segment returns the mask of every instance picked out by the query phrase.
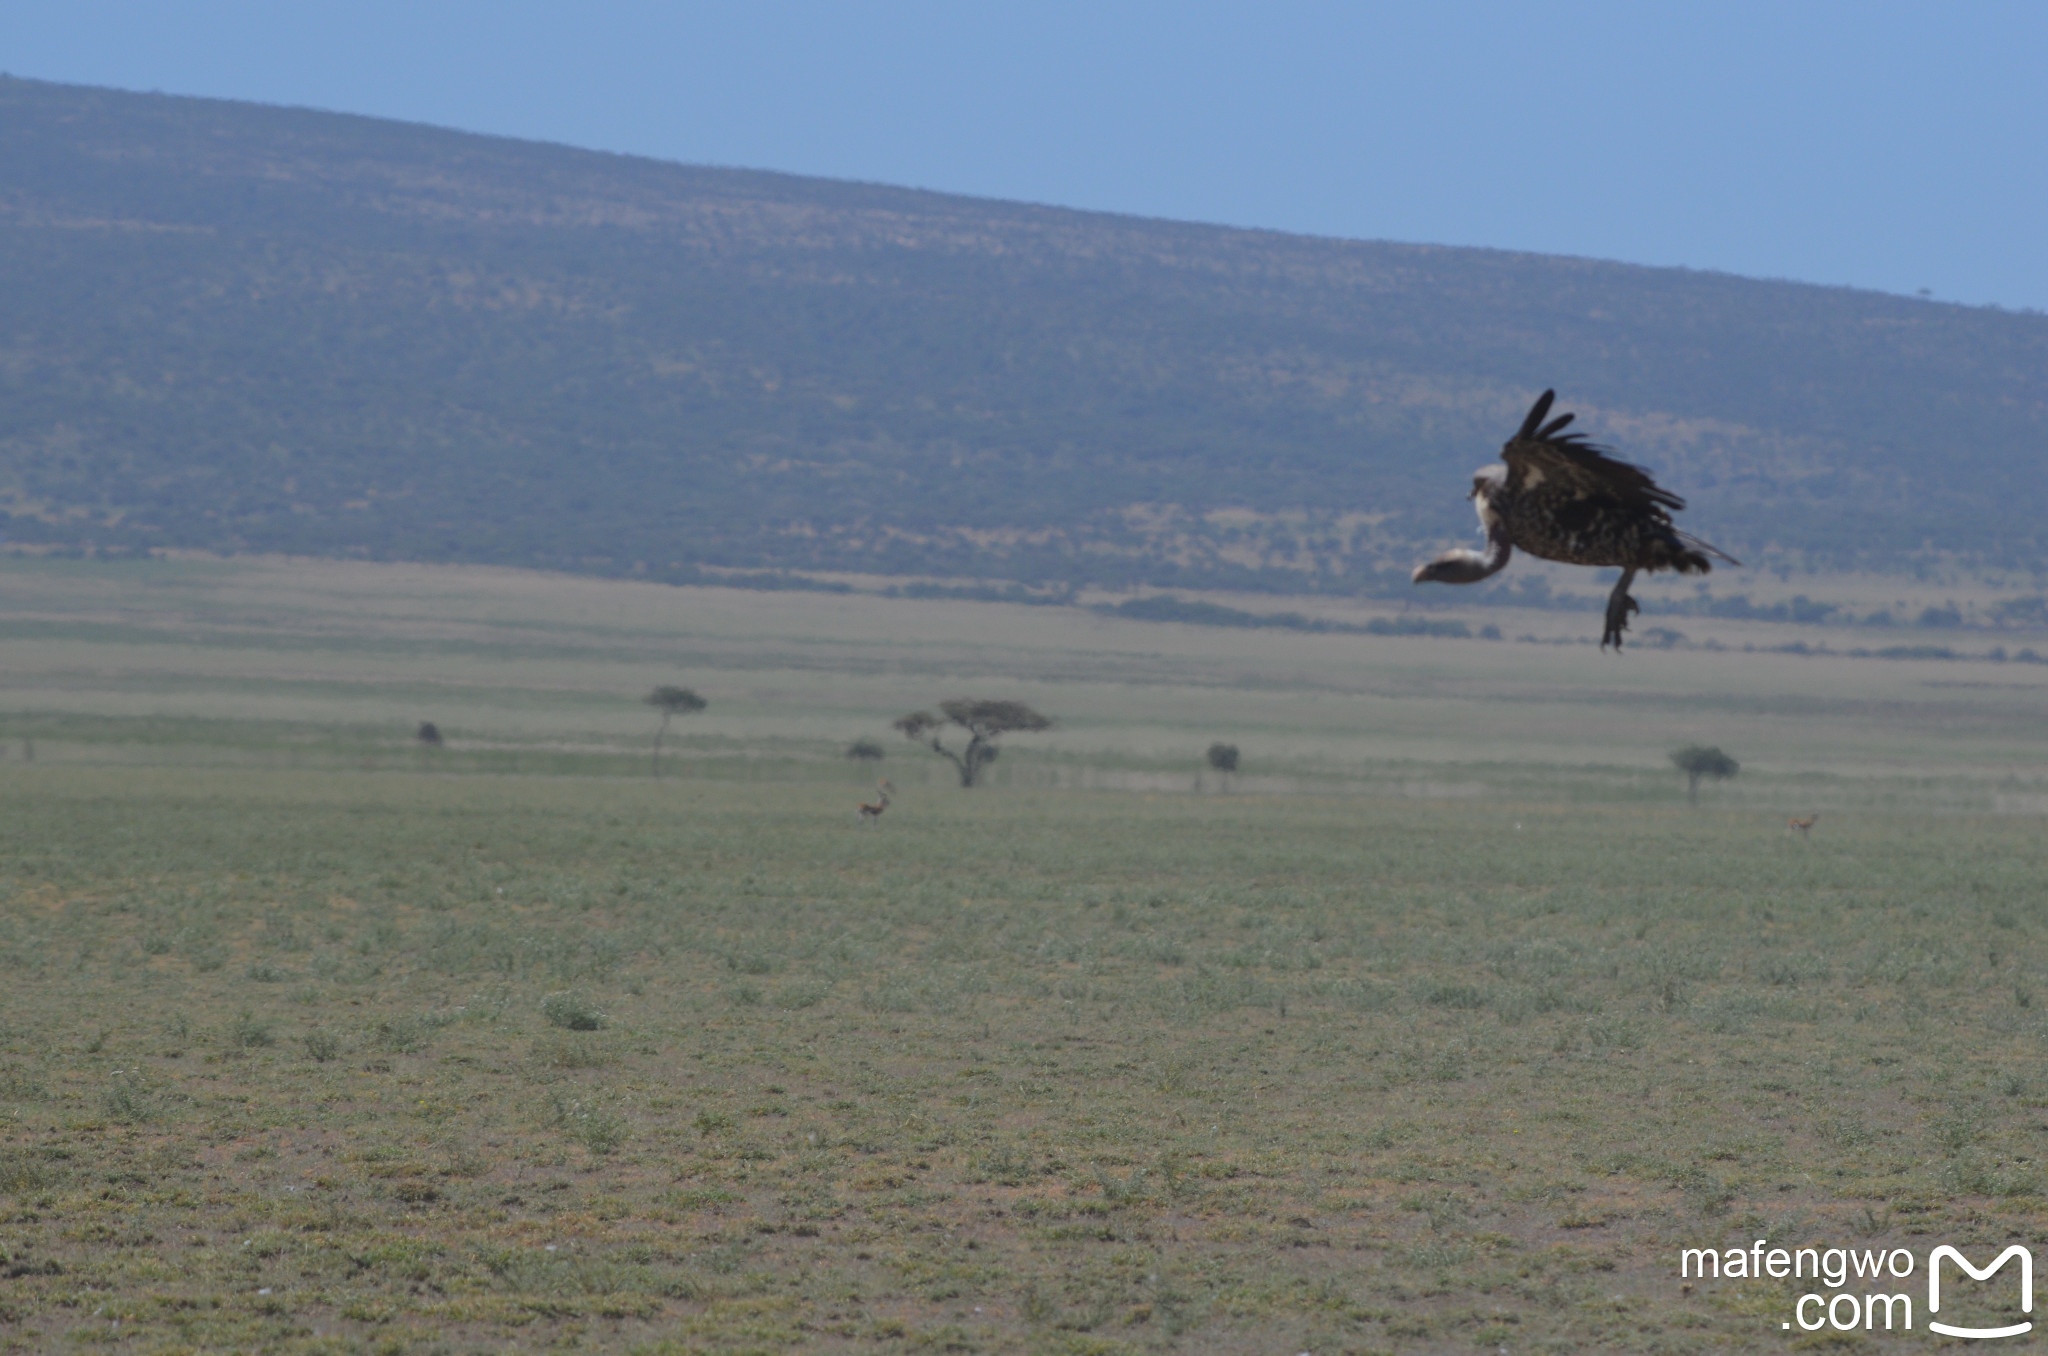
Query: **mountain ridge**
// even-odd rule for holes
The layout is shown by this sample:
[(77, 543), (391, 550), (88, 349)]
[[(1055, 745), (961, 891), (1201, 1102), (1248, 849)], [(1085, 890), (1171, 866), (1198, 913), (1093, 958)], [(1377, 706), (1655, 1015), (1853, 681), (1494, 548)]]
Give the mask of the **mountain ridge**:
[(2039, 572), (2048, 553), (2039, 453), (2048, 443), (2048, 317), (1715, 273), (1461, 247), (1332, 240), (747, 170), (690, 166), (331, 113), (5, 80), (0, 87), (0, 524), (16, 542), (122, 551), (167, 547), (474, 561), (692, 580), (709, 567), (1315, 591), (1397, 591), (1416, 555), (1473, 531), (1463, 490), (1545, 385), (1595, 434), (1693, 502), (1682, 523), (1750, 560), (1903, 570), (1933, 554)]

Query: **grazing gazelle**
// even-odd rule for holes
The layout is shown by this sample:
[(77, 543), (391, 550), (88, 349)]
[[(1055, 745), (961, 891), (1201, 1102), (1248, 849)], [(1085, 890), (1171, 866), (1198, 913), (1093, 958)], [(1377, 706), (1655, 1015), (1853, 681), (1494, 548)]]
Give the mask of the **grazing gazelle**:
[(862, 826), (876, 823), (889, 805), (893, 786), (886, 778), (878, 782), (878, 800), (874, 803), (861, 803), (858, 807), (858, 821)]
[(1798, 830), (1805, 837), (1817, 821), (1818, 813), (1804, 818), (1793, 817), (1789, 821), (1789, 828)]

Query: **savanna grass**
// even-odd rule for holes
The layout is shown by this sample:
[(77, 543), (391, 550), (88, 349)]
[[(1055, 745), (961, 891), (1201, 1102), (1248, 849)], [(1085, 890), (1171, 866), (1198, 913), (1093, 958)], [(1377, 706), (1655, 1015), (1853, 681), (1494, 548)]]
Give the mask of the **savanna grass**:
[(1653, 807), (981, 792), (905, 798), (873, 832), (855, 829), (836, 783), (746, 786), (381, 774), (97, 771), (38, 765), (0, 774), (0, 954), (9, 999), (0, 1047), (5, 1341), (20, 1351), (117, 1338), (132, 1350), (837, 1349), (923, 1351), (1783, 1349), (1777, 1288), (1677, 1286), (1675, 1249), (1725, 1241), (2032, 1237), (2048, 1220), (2040, 1065), (2048, 855), (2038, 820), (1845, 814), (1803, 840), (1765, 816)]

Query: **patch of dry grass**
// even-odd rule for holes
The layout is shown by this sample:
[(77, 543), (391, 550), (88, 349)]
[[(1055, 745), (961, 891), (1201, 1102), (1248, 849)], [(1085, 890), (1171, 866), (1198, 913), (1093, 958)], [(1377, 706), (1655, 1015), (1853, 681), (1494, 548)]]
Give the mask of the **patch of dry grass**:
[(857, 831), (835, 786), (15, 767), (0, 782), (0, 964), (12, 978), (0, 1067), (8, 1335), (18, 1350), (117, 1335), (140, 1348), (600, 1347), (1029, 1350), (1713, 1347), (1777, 1349), (1783, 1295), (1733, 1284), (1680, 1293), (1674, 1249), (1722, 1240), (1986, 1239), (2039, 1229), (2043, 937), (2040, 826), (2010, 819), (1859, 817), (1801, 840), (1747, 815), (1648, 808), (984, 792), (916, 798), (882, 831)]

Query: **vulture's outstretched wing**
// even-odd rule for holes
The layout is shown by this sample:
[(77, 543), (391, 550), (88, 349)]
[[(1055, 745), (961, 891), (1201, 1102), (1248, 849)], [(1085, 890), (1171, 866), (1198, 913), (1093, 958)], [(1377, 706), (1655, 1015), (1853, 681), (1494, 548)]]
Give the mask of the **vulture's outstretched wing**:
[(1554, 399), (1554, 391), (1546, 390), (1535, 402), (1518, 434), (1503, 447), (1503, 459), (1508, 468), (1509, 490), (1536, 499), (1593, 501), (1668, 522), (1667, 511), (1683, 509), (1684, 500), (1656, 485), (1643, 469), (1609, 456), (1604, 448), (1586, 441), (1584, 434), (1562, 432), (1575, 418), (1570, 412), (1544, 423)]

